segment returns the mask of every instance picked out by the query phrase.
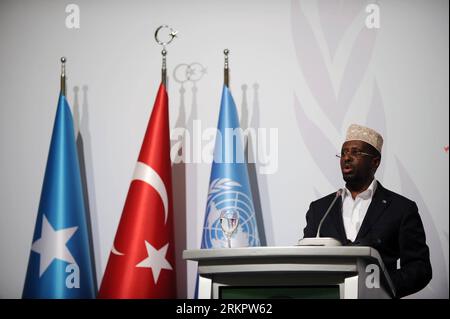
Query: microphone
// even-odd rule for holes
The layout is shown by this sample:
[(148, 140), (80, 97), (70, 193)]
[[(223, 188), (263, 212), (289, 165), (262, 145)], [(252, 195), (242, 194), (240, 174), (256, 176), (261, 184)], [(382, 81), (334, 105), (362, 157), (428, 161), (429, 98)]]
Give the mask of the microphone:
[(336, 193), (334, 198), (324, 215), (320, 221), (318, 228), (317, 233), (315, 238), (304, 238), (300, 240), (299, 241), (297, 245), (300, 246), (340, 246), (342, 245), (340, 241), (336, 240), (335, 238), (327, 237), (320, 237), (320, 231), (323, 223), (326, 218), (337, 200), (341, 195), (343, 191), (342, 189), (339, 189)]

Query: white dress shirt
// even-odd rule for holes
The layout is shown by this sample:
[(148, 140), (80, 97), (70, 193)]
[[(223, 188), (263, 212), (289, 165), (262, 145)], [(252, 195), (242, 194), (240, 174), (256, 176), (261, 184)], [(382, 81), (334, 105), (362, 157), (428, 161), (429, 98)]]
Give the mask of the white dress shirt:
[(342, 210), (344, 226), (348, 240), (354, 241), (356, 238), (369, 206), (371, 202), (377, 186), (377, 181), (374, 179), (370, 185), (366, 190), (359, 194), (353, 199), (350, 191), (345, 187), (342, 196)]

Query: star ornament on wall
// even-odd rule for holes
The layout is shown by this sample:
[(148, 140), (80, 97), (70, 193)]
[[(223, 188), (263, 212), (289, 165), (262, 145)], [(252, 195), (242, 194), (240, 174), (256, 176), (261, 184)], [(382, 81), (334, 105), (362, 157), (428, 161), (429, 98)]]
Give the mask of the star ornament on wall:
[(40, 256), (39, 276), (40, 278), (54, 260), (58, 259), (72, 264), (76, 263), (74, 258), (71, 253), (66, 244), (77, 231), (78, 227), (72, 227), (55, 230), (44, 214), (41, 229), (41, 237), (34, 242), (33, 242), (31, 250), (41, 255)]
[(162, 269), (173, 270), (172, 266), (170, 264), (167, 260), (166, 255), (169, 246), (169, 242), (164, 246), (158, 250), (149, 243), (148, 241), (144, 240), (148, 256), (147, 258), (146, 258), (136, 265), (136, 267), (151, 268), (154, 280), (156, 286), (161, 271)]

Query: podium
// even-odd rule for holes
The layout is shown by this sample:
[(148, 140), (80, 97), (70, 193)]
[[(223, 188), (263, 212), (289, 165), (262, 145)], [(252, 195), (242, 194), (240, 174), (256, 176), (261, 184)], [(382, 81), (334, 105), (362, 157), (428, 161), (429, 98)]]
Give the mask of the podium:
[(382, 299), (394, 297), (395, 290), (379, 254), (376, 250), (370, 247), (356, 246), (325, 247), (311, 246), (290, 246), (288, 247), (254, 247), (219, 249), (206, 249), (184, 250), (183, 255), (184, 260), (197, 261), (199, 278), (198, 295), (200, 299), (231, 299), (300, 298), (318, 299), (323, 298), (356, 299)]

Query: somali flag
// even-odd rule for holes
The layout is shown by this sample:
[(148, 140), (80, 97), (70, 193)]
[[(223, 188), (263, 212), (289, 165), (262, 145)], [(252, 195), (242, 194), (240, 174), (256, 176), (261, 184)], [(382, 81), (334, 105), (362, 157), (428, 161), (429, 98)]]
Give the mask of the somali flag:
[(73, 121), (70, 109), (65, 96), (61, 94), (59, 98), (43, 185), (31, 249), (23, 293), (23, 298), (94, 298), (96, 291), (94, 283), (94, 271), (88, 233), (86, 212), (84, 204), (80, 172), (74, 133)]
[(236, 107), (228, 87), (224, 85), (223, 89), (217, 134), (215, 142), (214, 155), (211, 171), (201, 248), (215, 248), (259, 246), (260, 244), (247, 168)]

